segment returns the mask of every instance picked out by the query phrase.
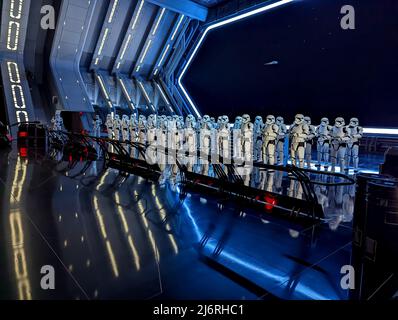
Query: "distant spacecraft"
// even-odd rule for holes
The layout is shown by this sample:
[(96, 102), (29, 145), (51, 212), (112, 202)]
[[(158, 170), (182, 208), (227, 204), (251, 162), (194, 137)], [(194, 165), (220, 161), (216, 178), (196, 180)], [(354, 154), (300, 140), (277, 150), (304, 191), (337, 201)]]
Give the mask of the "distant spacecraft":
[(268, 65), (278, 65), (279, 63), (279, 61), (273, 61), (263, 64), (267, 66)]

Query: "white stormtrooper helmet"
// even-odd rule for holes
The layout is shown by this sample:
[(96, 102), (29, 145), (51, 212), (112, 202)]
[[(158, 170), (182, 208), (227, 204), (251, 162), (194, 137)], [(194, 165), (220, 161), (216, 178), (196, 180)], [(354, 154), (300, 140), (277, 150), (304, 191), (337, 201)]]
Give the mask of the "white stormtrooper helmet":
[(276, 118), (276, 123), (277, 125), (281, 125), (284, 124), (284, 118), (279, 116), (279, 117)]
[(350, 122), (349, 126), (352, 127), (357, 127), (359, 125), (359, 121), (358, 118), (352, 118), (350, 121)]
[(226, 115), (225, 115), (221, 117), (221, 120), (223, 124), (228, 124), (229, 122), (229, 117)]
[(330, 124), (328, 123), (330, 123), (328, 118), (322, 118), (321, 121), (321, 125), (326, 126)]
[(173, 117), (172, 116), (167, 116), (166, 118), (168, 122), (169, 120), (169, 122), (173, 120)]
[(297, 114), (295, 117), (295, 123), (296, 125), (300, 125), (304, 123), (304, 115), (300, 114)]
[(211, 123), (214, 124), (216, 123), (216, 121), (214, 117), (211, 117), (210, 120)]
[(144, 115), (140, 115), (139, 118), (139, 124), (141, 125), (145, 124), (146, 120), (146, 117)]
[(195, 120), (194, 116), (190, 114), (190, 116), (189, 114), (186, 118), (186, 127), (189, 128), (193, 127), (195, 122)]
[(255, 123), (256, 125), (264, 123), (263, 122), (263, 118), (260, 116), (256, 116), (255, 121)]
[(306, 124), (311, 125), (311, 118), (307, 116), (303, 118), (305, 119), (304, 120)]
[(150, 116), (149, 114), (148, 121), (148, 127), (153, 128), (156, 126), (156, 116), (155, 114), (151, 114)]
[(120, 116), (119, 115), (115, 115), (115, 121), (119, 121), (120, 120)]
[(266, 119), (266, 123), (267, 125), (271, 125), (275, 123), (276, 119), (275, 121), (275, 116), (271, 115), (268, 115)]
[(235, 123), (237, 124), (241, 124), (243, 120), (241, 116), (237, 116), (235, 119)]
[(207, 123), (211, 122), (211, 120), (210, 116), (206, 115), (203, 117), (203, 123)]
[(340, 117), (339, 117), (335, 119), (335, 127), (339, 128), (345, 126), (345, 122), (344, 118)]
[(107, 120), (111, 120), (112, 119), (112, 115), (111, 114), (107, 114)]
[(249, 123), (251, 119), (250, 116), (251, 115), (245, 114), (242, 116), (242, 123), (245, 124)]

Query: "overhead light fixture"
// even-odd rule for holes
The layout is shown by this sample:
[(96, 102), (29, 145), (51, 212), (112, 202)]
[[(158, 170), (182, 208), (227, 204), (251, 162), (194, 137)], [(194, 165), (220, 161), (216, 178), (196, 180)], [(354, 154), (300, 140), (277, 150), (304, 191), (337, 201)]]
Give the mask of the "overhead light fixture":
[(140, 64), (142, 64), (143, 63), (145, 59), (149, 49), (152, 43), (152, 39), (151, 38), (148, 42), (143, 54), (142, 59), (141, 57)]
[(100, 84), (102, 90), (105, 96), (106, 100), (110, 100), (104, 84), (102, 78), (98, 75), (97, 74), (97, 78)]
[(104, 32), (103, 38), (102, 38), (99, 50), (98, 51), (98, 55), (99, 57), (102, 53), (105, 42), (109, 32), (109, 30), (107, 27)]
[(111, 23), (112, 23), (116, 8), (119, 0), (114, 0), (110, 16), (108, 20), (109, 25)]
[(161, 87), (157, 82), (156, 85), (158, 88), (160, 92), (162, 97), (168, 106), (169, 104), (170, 106), (170, 103), (166, 96)]
[(186, 15), (182, 15), (180, 18), (176, 28), (175, 29), (171, 38), (171, 41), (173, 41), (177, 34), (183, 20), (184, 20), (185, 16)]
[(162, 20), (166, 10), (164, 7), (161, 11), (160, 15), (158, 19), (154, 29), (152, 33), (152, 36), (156, 36), (155, 35), (159, 27), (161, 20)]
[(193, 101), (184, 87), (182, 83), (182, 79), (189, 67), (197, 53), (204, 40), (209, 32), (222, 26), (230, 24), (241, 20), (246, 18), (269, 10), (295, 1), (296, 0), (282, 0), (253, 10), (219, 22), (217, 22), (207, 27), (203, 33), (200, 39), (196, 45), (189, 58), (178, 79), (178, 84), (184, 95), (187, 100), (193, 109), (198, 118), (200, 117), (200, 113), (196, 107)]
[(123, 60), (127, 49), (132, 37), (132, 36), (133, 35), (129, 34), (124, 47), (122, 53), (120, 57), (120, 60)]
[(159, 60), (158, 67), (160, 67), (161, 66), (170, 48), (170, 44), (168, 44), (164, 52), (163, 53), (163, 54), (160, 61)]
[(141, 0), (138, 11), (132, 25), (132, 28), (130, 29), (134, 30), (137, 23), (142, 10), (145, 2), (144, 0)]

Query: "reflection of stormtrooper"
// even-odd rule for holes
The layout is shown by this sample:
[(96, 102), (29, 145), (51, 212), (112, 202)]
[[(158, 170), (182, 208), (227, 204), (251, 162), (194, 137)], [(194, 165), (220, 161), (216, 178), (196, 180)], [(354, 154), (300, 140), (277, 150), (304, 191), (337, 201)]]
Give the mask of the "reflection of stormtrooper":
[(200, 155), (202, 167), (202, 174), (204, 175), (208, 175), (209, 173), (209, 160), (208, 158), (210, 154), (211, 148), (211, 140), (212, 128), (210, 116), (206, 115), (203, 118), (202, 127), (200, 131)]
[(312, 153), (313, 143), (314, 145), (314, 140), (316, 136), (316, 127), (311, 124), (311, 118), (309, 117), (305, 117), (304, 120), (307, 125), (309, 130), (309, 134), (307, 135), (305, 153), (305, 157), (308, 169), (309, 168), (311, 168)]
[(232, 129), (233, 135), (233, 158), (236, 163), (242, 156), (242, 141), (241, 143), (242, 133), (241, 129), (242, 123), (242, 117), (238, 116), (235, 118), (235, 122)]
[(348, 143), (347, 154), (347, 165), (348, 167), (352, 161), (353, 165), (355, 172), (359, 171), (358, 170), (359, 162), (359, 150), (360, 140), (363, 136), (363, 128), (359, 126), (359, 120), (356, 118), (352, 118), (348, 127), (347, 125), (348, 136), (349, 134), (350, 139)]
[(195, 164), (197, 145), (195, 128), (196, 124), (195, 123), (195, 119), (193, 115), (188, 115), (186, 119), (186, 123), (184, 131), (184, 152), (188, 153), (186, 164), (188, 172), (189, 171), (193, 171), (194, 164)]
[(122, 141), (124, 142), (129, 141), (129, 119), (127, 115), (123, 115), (122, 118), (122, 126), (121, 124), (122, 130)]
[(105, 124), (107, 129), (108, 139), (114, 139), (114, 123), (111, 114), (109, 114), (108, 113), (106, 122)]
[(263, 140), (262, 151), (264, 164), (275, 165), (275, 154), (276, 142), (279, 132), (279, 128), (273, 115), (268, 115), (262, 132)]
[(317, 154), (318, 166), (320, 166), (322, 161), (326, 162), (326, 167), (327, 169), (327, 164), (329, 161), (330, 141), (331, 137), (330, 136), (330, 132), (332, 127), (329, 125), (329, 121), (328, 118), (322, 118), (321, 120), (321, 124), (317, 127), (316, 131), (317, 143)]
[(254, 160), (257, 161), (262, 161), (262, 157), (263, 153), (262, 150), (263, 148), (262, 133), (264, 125), (263, 120), (261, 116), (256, 116), (253, 127), (254, 143)]
[(228, 116), (223, 116), (221, 117), (221, 121), (218, 128), (217, 136), (218, 148), (218, 153), (223, 160), (222, 164), (227, 164), (229, 163), (230, 143), (229, 145), (230, 139), (230, 131), (229, 120)]
[(345, 122), (343, 118), (340, 117), (335, 120), (335, 124), (332, 128), (331, 133), (331, 155), (332, 171), (335, 172), (336, 163), (339, 162), (341, 168), (341, 172), (345, 171), (346, 168), (345, 163), (347, 144), (349, 142), (350, 138), (348, 134), (347, 128), (345, 126)]
[(304, 116), (301, 114), (297, 114), (295, 118), (295, 122), (291, 127), (289, 131), (290, 139), (291, 143), (290, 148), (290, 154), (292, 165), (295, 166), (297, 165), (297, 159), (299, 162), (299, 167), (304, 168), (305, 144), (305, 142), (309, 133), (309, 129), (308, 125), (304, 122)]
[(122, 122), (120, 119), (119, 115), (115, 115), (114, 122), (113, 120), (114, 134), (114, 139), (118, 141), (120, 140), (120, 134)]
[(280, 166), (284, 164), (284, 151), (285, 145), (286, 135), (288, 131), (286, 126), (284, 123), (284, 118), (282, 117), (277, 117), (276, 122), (279, 128), (279, 132), (277, 142), (276, 152), (277, 158), (277, 162)]

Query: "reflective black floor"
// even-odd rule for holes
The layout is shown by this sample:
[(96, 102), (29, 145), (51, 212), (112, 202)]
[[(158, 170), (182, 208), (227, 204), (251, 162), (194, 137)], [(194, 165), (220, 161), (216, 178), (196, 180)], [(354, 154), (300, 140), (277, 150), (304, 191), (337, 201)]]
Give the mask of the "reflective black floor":
[[(135, 176), (123, 177), (114, 169), (103, 170), (103, 162), (93, 163), (84, 175), (75, 177), (86, 163), (81, 163), (69, 172), (66, 164), (57, 164), (45, 157), (27, 160), (14, 151), (0, 153), (0, 230), (2, 238), (0, 242), (0, 299), (274, 299), (347, 299), (349, 294), (340, 287), (340, 268), (350, 262), (352, 233), (351, 229), (353, 194), (349, 188), (318, 190), (317, 195), (324, 204), (327, 217), (326, 221), (310, 225), (294, 225), (284, 220), (242, 212), (238, 213), (232, 205), (220, 212), (214, 199), (206, 199), (194, 193), (181, 203), (178, 195), (179, 187), (170, 184), (160, 185)], [(41, 268), (47, 264), (55, 268), (55, 290), (42, 290), (41, 285)]]

